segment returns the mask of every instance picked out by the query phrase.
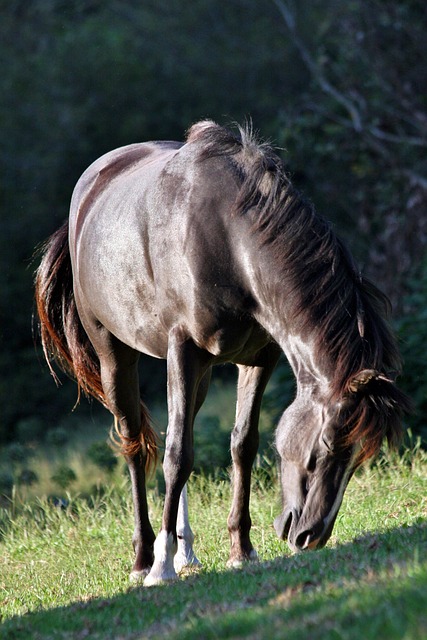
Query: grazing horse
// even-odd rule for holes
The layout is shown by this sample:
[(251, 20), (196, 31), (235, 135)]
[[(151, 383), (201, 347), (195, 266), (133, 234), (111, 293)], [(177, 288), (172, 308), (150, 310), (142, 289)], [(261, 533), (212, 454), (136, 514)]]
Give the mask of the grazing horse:
[[(396, 387), (393, 377), (401, 365), (395, 340), (386, 322), (388, 299), (359, 273), (348, 251), (325, 220), (295, 191), (276, 153), (267, 145), (258, 143), (250, 131), (241, 129), (236, 134), (208, 120), (193, 125), (185, 142), (150, 142), (130, 145), (105, 154), (87, 169), (74, 188), (69, 221), (48, 240), (36, 277), (36, 297), (43, 348), (49, 364), (53, 358), (76, 379), (80, 389), (101, 401), (114, 415), (130, 473), (135, 516), (133, 578), (145, 577), (145, 586), (174, 580), (182, 566), (198, 563), (192, 548), (193, 536), (188, 521), (186, 486), (193, 464), (193, 421), (207, 394), (212, 365), (228, 362), (238, 365), (236, 421), (231, 436), (233, 495), (228, 521), (231, 549), (229, 562), (234, 567), (257, 556), (250, 540), (251, 520), (249, 510), (251, 471), (258, 445), (258, 422), (262, 395), (282, 350), (292, 367), (297, 383), (296, 398), (282, 415), (276, 433), (276, 447), (280, 457), (283, 510), (274, 522), (277, 534), (295, 550), (322, 547), (329, 538), (349, 479), (360, 463), (378, 452), (384, 437), (393, 445), (401, 432), (401, 415), (408, 407), (407, 399)], [(156, 539), (148, 517), (145, 478), (146, 466), (155, 461), (157, 445), (145, 405), (140, 400), (137, 364), (140, 352), (167, 360), (168, 426), (163, 464), (166, 488), (161, 530)]]

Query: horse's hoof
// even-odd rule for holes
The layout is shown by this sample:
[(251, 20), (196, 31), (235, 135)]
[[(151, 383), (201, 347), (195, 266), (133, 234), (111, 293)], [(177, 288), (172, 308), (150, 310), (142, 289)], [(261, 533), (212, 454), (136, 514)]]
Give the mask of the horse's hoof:
[(143, 582), (146, 577), (149, 573), (150, 572), (150, 568), (146, 568), (148, 569), (138, 570), (134, 570), (130, 573), (129, 578), (130, 583), (135, 584)]
[(144, 586), (148, 587), (166, 584), (176, 581), (178, 577), (175, 570), (173, 561), (177, 550), (177, 546), (172, 534), (163, 529), (158, 535), (154, 544), (154, 562), (150, 571), (143, 582)]
[(258, 555), (255, 549), (252, 549), (248, 556), (244, 556), (232, 558), (228, 559), (227, 566), (229, 568), (239, 569), (241, 568), (250, 562), (254, 562), (258, 561)]
[(165, 585), (170, 584), (178, 580), (178, 575), (174, 572), (170, 572), (163, 575), (160, 573), (156, 573), (150, 572), (145, 578), (143, 584), (144, 587), (148, 587)]
[(201, 563), (198, 559), (193, 553), (191, 557), (187, 556), (181, 556), (177, 554), (174, 559), (174, 567), (177, 574), (184, 572), (188, 570), (195, 570), (201, 567)]

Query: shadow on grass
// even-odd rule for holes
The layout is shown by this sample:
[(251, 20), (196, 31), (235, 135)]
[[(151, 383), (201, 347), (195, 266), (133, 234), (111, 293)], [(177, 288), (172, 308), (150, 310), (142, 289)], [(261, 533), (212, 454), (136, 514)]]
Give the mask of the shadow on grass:
[(10, 640), (25, 638), (38, 639), (57, 639), (112, 638), (124, 640), (150, 638), (265, 638), (360, 638), (421, 640), (427, 636), (427, 521), (408, 527), (399, 527), (380, 534), (369, 533), (347, 544), (314, 552), (248, 565), (242, 570), (194, 574), (172, 585), (148, 589), (134, 587), (109, 599), (96, 599), (50, 610), (45, 610), (10, 619), (0, 626), (0, 638)]

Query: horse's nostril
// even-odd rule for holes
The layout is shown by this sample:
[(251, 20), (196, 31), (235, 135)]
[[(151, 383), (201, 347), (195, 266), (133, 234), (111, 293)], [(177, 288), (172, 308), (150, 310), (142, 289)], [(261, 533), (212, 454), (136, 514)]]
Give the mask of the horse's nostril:
[(287, 512), (285, 511), (276, 518), (274, 522), (274, 527), (276, 531), (277, 535), (280, 539), (285, 540), (288, 536), (291, 527), (292, 521), (292, 512)]
[(302, 532), (298, 534), (295, 540), (295, 545), (298, 549), (302, 550), (312, 548), (316, 546), (316, 541), (313, 530), (308, 530)]

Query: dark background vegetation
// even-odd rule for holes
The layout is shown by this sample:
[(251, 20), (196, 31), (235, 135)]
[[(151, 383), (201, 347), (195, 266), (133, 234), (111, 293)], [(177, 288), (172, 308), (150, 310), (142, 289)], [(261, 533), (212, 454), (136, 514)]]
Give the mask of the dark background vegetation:
[[(279, 147), (297, 186), (305, 192), (348, 240), (363, 269), (389, 294), (394, 306), (394, 318), (406, 364), (401, 384), (413, 397), (418, 412), (407, 422), (414, 433), (426, 436), (427, 380), (425, 369), (427, 334), (427, 165), (427, 69), (426, 60), (427, 6), (424, 0), (299, 0), (292, 3), (278, 0), (193, 0), (187, 3), (176, 0), (0, 0), (0, 165), (0, 445), (30, 437), (41, 437), (67, 420), (75, 400), (75, 387), (67, 381), (58, 392), (33, 341), (32, 324), (33, 249), (66, 219), (72, 188), (87, 165), (104, 152), (118, 146), (151, 139), (182, 139), (189, 125), (206, 116), (225, 124), (251, 117), (255, 128)], [(162, 393), (163, 366), (144, 359), (142, 385), (147, 401)], [(276, 393), (274, 403), (283, 404), (285, 398)], [(80, 411), (95, 411), (86, 404)]]

